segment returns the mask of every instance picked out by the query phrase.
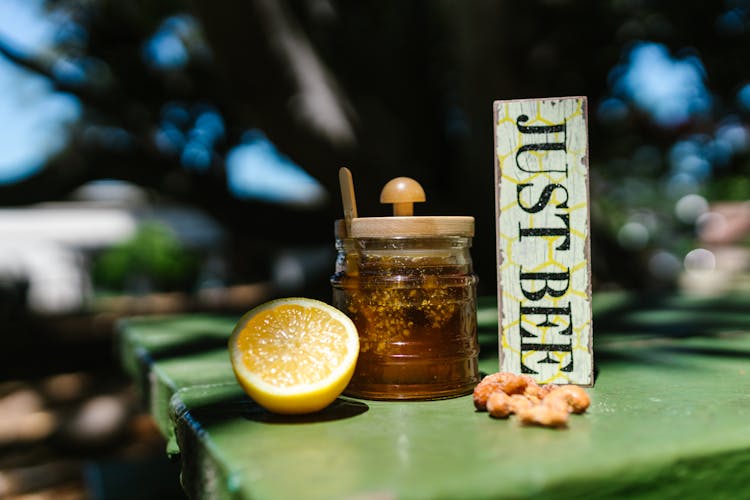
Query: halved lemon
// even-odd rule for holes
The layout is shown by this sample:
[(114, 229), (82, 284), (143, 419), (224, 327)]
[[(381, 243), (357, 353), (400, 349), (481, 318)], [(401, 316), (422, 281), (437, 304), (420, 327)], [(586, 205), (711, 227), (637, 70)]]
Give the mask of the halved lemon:
[(230, 357), (235, 376), (245, 392), (259, 404), (272, 412), (284, 414), (298, 414), (315, 412), (328, 406), (342, 393), (352, 376), (359, 352), (359, 341), (356, 328), (350, 318), (336, 308), (318, 300), (296, 297), (273, 300), (250, 310), (237, 323), (229, 340)]

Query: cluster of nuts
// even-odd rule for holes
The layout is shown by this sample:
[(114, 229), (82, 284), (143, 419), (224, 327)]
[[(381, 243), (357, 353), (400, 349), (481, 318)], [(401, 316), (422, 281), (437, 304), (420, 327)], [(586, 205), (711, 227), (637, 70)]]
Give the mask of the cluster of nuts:
[(536, 425), (548, 427), (566, 427), (570, 413), (584, 413), (590, 404), (589, 395), (581, 387), (573, 385), (538, 385), (530, 376), (501, 372), (486, 376), (474, 389), (473, 398), (476, 409), (480, 411), (488, 411), (492, 418), (508, 418), (512, 413), (516, 415), (520, 423), (527, 425)]

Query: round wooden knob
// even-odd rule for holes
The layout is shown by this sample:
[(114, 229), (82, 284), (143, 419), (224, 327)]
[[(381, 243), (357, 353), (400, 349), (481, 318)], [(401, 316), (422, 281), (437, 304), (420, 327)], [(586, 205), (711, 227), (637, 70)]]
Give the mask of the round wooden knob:
[(383, 187), (380, 197), (380, 202), (393, 204), (393, 216), (413, 216), (413, 203), (418, 202), (424, 202), (426, 198), (424, 190), (418, 182), (408, 177), (399, 177), (391, 180)]

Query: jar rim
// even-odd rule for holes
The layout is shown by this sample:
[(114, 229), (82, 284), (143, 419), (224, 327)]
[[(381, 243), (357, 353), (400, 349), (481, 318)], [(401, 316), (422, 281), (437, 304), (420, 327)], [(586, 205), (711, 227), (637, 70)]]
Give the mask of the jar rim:
[(474, 217), (468, 216), (419, 216), (395, 217), (368, 217), (351, 219), (351, 234), (347, 235), (346, 226), (343, 220), (336, 220), (335, 233), (337, 238), (348, 237), (356, 239), (371, 238), (428, 238), (457, 236), (462, 237), (474, 237)]

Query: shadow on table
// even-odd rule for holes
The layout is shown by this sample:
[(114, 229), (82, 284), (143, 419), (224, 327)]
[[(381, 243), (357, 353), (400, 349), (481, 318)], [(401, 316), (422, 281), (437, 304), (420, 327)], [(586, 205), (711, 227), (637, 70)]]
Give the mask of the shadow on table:
[(738, 294), (720, 297), (702, 297), (671, 295), (655, 295), (630, 296), (614, 305), (594, 313), (594, 353), (597, 367), (609, 363), (653, 364), (678, 367), (693, 366), (689, 356), (718, 357), (729, 359), (750, 359), (750, 344), (747, 340), (750, 329), (750, 295)]
[(208, 390), (186, 390), (179, 393), (182, 400), (183, 408), (176, 411), (178, 415), (185, 415), (188, 408), (192, 418), (202, 422), (210, 422), (214, 423), (238, 418), (266, 424), (299, 424), (324, 422), (342, 420), (358, 416), (368, 411), (369, 407), (366, 403), (343, 396), (339, 397), (327, 407), (315, 413), (299, 415), (283, 415), (275, 414), (263, 408), (244, 393), (238, 384), (226, 384), (221, 386), (213, 387)]
[(210, 350), (223, 348), (227, 348), (227, 338), (218, 337), (214, 332), (207, 332), (203, 335), (192, 335), (189, 339), (178, 344), (162, 346), (157, 349), (153, 349), (149, 354), (152, 362), (202, 353)]
[(363, 414), (369, 410), (369, 406), (363, 402), (350, 399), (343, 397), (339, 397), (332, 403), (321, 411), (309, 414), (295, 415), (281, 415), (272, 413), (264, 409), (257, 404), (251, 401), (254, 408), (243, 415), (245, 418), (259, 422), (275, 424), (293, 424), (314, 423), (341, 420), (354, 417)]
[[(698, 356), (732, 358), (750, 358), (750, 344), (747, 339), (750, 328), (750, 293), (733, 294), (719, 297), (705, 297), (671, 294), (637, 294), (623, 292), (597, 294), (594, 298), (594, 334), (595, 378), (601, 365), (609, 363), (654, 364), (665, 366), (684, 367), (688, 356)], [(480, 360), (495, 357), (498, 349), (497, 322), (488, 312), (495, 312), (496, 302), (493, 296), (480, 303), (480, 310), (486, 310), (479, 323)]]
[(595, 307), (594, 318), (595, 338), (614, 334), (662, 337), (710, 336), (729, 331), (750, 328), (750, 294), (739, 294), (720, 297), (699, 297), (661, 294), (663, 295), (631, 295), (615, 304), (598, 310)]

